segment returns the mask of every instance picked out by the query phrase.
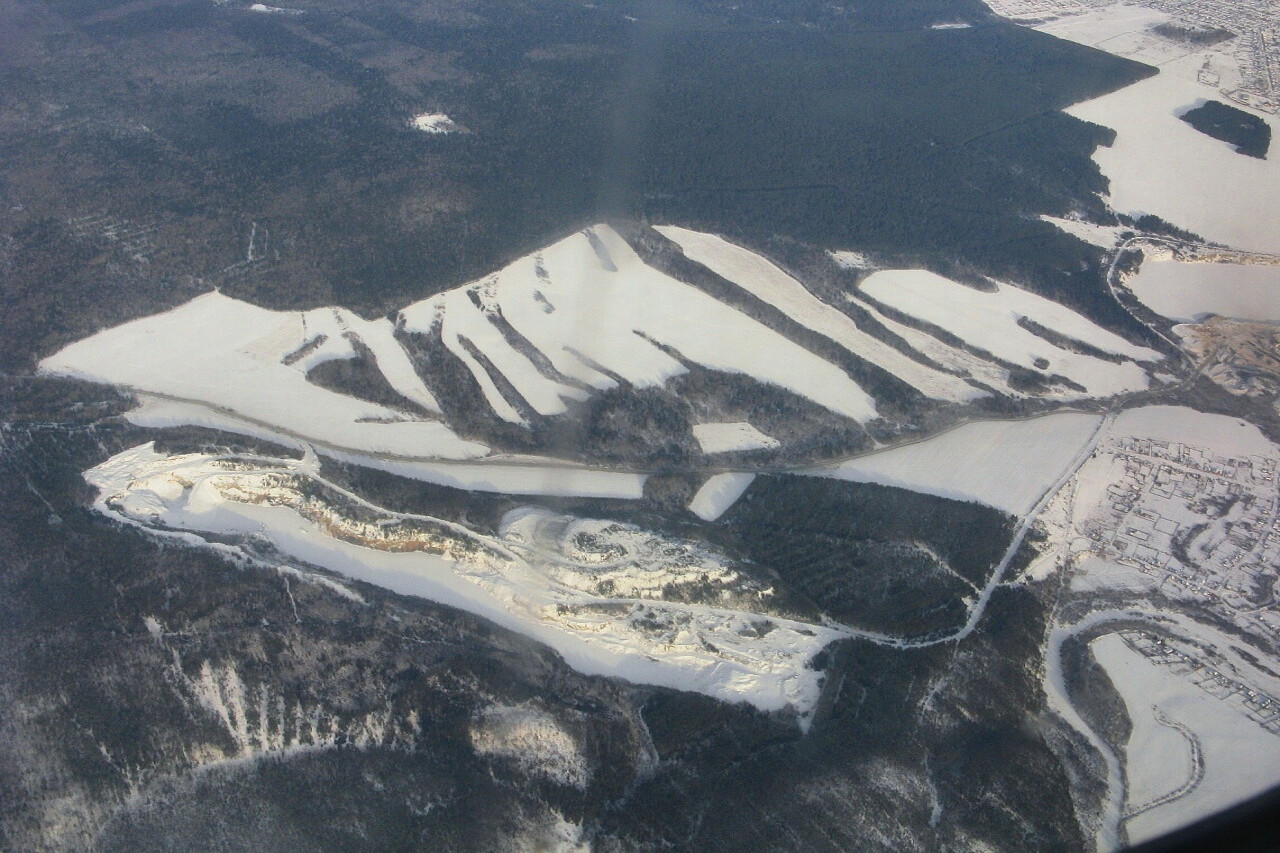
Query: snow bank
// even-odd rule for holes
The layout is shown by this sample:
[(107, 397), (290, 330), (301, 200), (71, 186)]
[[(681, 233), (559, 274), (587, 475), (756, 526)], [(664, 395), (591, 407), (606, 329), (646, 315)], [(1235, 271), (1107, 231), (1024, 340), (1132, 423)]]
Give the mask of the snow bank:
[(672, 226), (655, 226), (656, 230), (679, 245), (686, 256), (775, 308), (802, 325), (835, 342), (857, 356), (881, 367), (931, 397), (958, 402), (968, 401), (986, 394), (960, 378), (942, 372), (912, 359), (875, 337), (860, 329), (849, 316), (816, 298), (798, 281), (763, 257), (714, 235)]
[(1149, 260), (1143, 263), (1137, 275), (1127, 279), (1125, 283), (1138, 299), (1154, 311), (1173, 320), (1191, 322), (1210, 314), (1233, 318), (1266, 322), (1280, 322), (1280, 266), (1227, 264), (1223, 263), (1180, 263), (1175, 261)]
[(1148, 378), (1143, 368), (1132, 362), (1117, 363), (1074, 352), (1056, 345), (1018, 324), (1023, 317), (1060, 335), (1090, 345), (1105, 352), (1141, 361), (1155, 361), (1161, 357), (1155, 351), (1135, 345), (1058, 303), (1007, 284), (996, 283), (994, 292), (981, 291), (924, 270), (904, 270), (875, 272), (860, 284), (860, 290), (875, 300), (952, 333), (968, 343), (1003, 360), (1047, 374), (1060, 374), (1085, 387), (1089, 396), (1109, 396), (1147, 387)]
[(967, 424), (925, 440), (860, 457), (842, 463), (808, 469), (796, 473), (905, 488), (952, 499), (977, 501), (1016, 515), (1024, 515), (1063, 473), (1100, 424), (1101, 416), (1078, 413), (1061, 413), (1023, 421), (980, 421)]
[(689, 504), (688, 509), (704, 521), (713, 521), (717, 519), (735, 503), (752, 483), (755, 475), (751, 473), (725, 473), (711, 476), (699, 490)]
[(356, 352), (344, 335), (348, 330), (369, 346), (389, 383), (423, 407), (439, 408), (392, 335), (388, 321), (364, 321), (352, 314), (328, 309), (301, 313), (270, 311), (214, 293), (206, 294), (172, 310), (126, 323), (72, 344), (41, 362), (40, 372), (65, 375), (201, 405), (204, 409), (170, 407), (167, 416), (212, 410), (222, 417), (334, 447), (415, 457), (472, 458), (486, 454), (489, 448), (462, 439), (443, 423), (409, 417), (403, 412), (325, 389), (307, 381), (305, 372), (321, 360), (352, 357)]
[(761, 432), (748, 422), (698, 423), (692, 427), (692, 433), (705, 454), (779, 447), (781, 442)]
[[(531, 371), (524, 361), (513, 361), (506, 340), (499, 341), (478, 326), (480, 317), (500, 315), (530, 347), (541, 353), (561, 378), (602, 390), (616, 385), (615, 375), (640, 388), (656, 386), (686, 371), (681, 358), (715, 370), (749, 375), (762, 382), (782, 387), (853, 420), (866, 421), (877, 416), (873, 399), (839, 368), (731, 307), (644, 264), (627, 243), (608, 226), (596, 226), (518, 260), (492, 276), (461, 289), (466, 292), (412, 304), (401, 313), (407, 329), (427, 333), (438, 321), (472, 340), (509, 382), (533, 395), (560, 394), (563, 383), (546, 387), (547, 378)], [(467, 364), (497, 412), (503, 408), (483, 366), (474, 358)], [(459, 311), (461, 320), (449, 316), (464, 298), (472, 305)], [(507, 419), (519, 416), (506, 410)]]

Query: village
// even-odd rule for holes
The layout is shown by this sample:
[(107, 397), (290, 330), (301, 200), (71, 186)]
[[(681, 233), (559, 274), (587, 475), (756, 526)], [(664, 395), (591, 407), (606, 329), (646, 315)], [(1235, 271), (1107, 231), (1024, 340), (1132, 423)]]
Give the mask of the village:
[[(1208, 68), (1201, 75), (1201, 82), (1219, 89), (1224, 96), (1240, 104), (1265, 112), (1276, 113), (1280, 108), (1280, 9), (1270, 0), (1238, 0), (1228, 3), (1217, 0), (1148, 0), (1140, 6), (1167, 14), (1171, 19), (1168, 26), (1151, 33), (1172, 44), (1185, 43), (1188, 54), (1211, 46), (1231, 55), (1235, 62), (1234, 73), (1225, 75)], [(996, 14), (1024, 25), (1038, 28), (1062, 20), (1116, 6), (1115, 0), (986, 0), (986, 5)]]
[(1096, 554), (1119, 565), (1133, 568), (1153, 578), (1162, 592), (1177, 598), (1195, 597), (1247, 629), (1263, 628), (1269, 634), (1280, 636), (1280, 614), (1276, 614), (1276, 566), (1280, 564), (1280, 526), (1277, 522), (1277, 459), (1263, 456), (1224, 456), (1209, 450), (1155, 439), (1120, 436), (1107, 448), (1123, 466), (1124, 475), (1106, 487), (1107, 500), (1081, 528)]
[(1176, 641), (1148, 631), (1138, 630), (1120, 631), (1121, 637), (1130, 648), (1146, 657), (1152, 662), (1166, 667), (1216, 698), (1227, 703), (1273, 734), (1280, 736), (1280, 699), (1243, 680), (1224, 662), (1210, 659), (1207, 653), (1182, 641)]

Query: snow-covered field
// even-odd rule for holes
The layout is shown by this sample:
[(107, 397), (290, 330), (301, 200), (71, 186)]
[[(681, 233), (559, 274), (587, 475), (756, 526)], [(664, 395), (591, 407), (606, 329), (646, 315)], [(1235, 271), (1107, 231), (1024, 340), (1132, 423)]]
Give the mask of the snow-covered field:
[(1157, 352), (1131, 343), (1057, 303), (1008, 284), (994, 284), (994, 291), (981, 291), (924, 270), (877, 271), (860, 284), (860, 290), (872, 299), (947, 331), (999, 359), (1047, 374), (1058, 374), (1086, 388), (1088, 396), (1103, 397), (1148, 387), (1148, 377), (1143, 368), (1133, 361), (1112, 362), (1063, 348), (1023, 327), (1018, 321), (1025, 318), (1055, 333), (1107, 352), (1137, 361), (1152, 362), (1161, 358)]
[(283, 7), (279, 7), (258, 3), (254, 3), (247, 7), (250, 11), (267, 14), (288, 15), (299, 15), (303, 14), (303, 10)]
[[(601, 225), (572, 235), (543, 250), (520, 259), (486, 279), (407, 307), (401, 314), (408, 329), (426, 333), (439, 323), (453, 352), (465, 349), (464, 338), (483, 353), (530, 407), (551, 410), (563, 405), (556, 398), (581, 397), (579, 388), (614, 388), (617, 375), (639, 388), (656, 386), (686, 371), (680, 357), (715, 370), (743, 374), (786, 389), (853, 420), (866, 421), (876, 417), (875, 401), (842, 370), (737, 310), (644, 264), (634, 251), (611, 227)], [(478, 358), (464, 359), (498, 416), (518, 423), (517, 401), (505, 400)], [(517, 350), (494, 324), (500, 318), (550, 365), (545, 371)]]
[[(214, 293), (208, 293), (170, 311), (126, 323), (70, 345), (39, 363), (42, 372), (106, 383), (212, 409), (228, 421), (240, 421), (335, 447), (415, 457), (472, 458), (487, 454), (486, 446), (461, 439), (444, 423), (337, 393), (307, 381), (309, 369), (327, 360), (356, 357), (352, 337), (368, 346), (387, 381), (407, 398), (431, 412), (439, 407), (393, 336), (389, 320), (366, 321), (343, 309), (318, 309), (302, 313), (270, 311)], [(183, 409), (173, 406), (167, 414), (176, 418)]]
[(235, 547), (208, 543), (204, 536), (251, 536), (277, 554), (385, 588), (467, 610), (550, 645), (578, 670), (699, 692), (728, 701), (745, 701), (767, 710), (793, 705), (804, 720), (818, 699), (820, 673), (806, 665), (824, 645), (844, 635), (838, 629), (796, 622), (765, 613), (660, 600), (672, 586), (711, 584), (732, 598), (766, 604), (771, 591), (749, 580), (701, 544), (676, 541), (628, 525), (559, 516), (534, 508), (515, 510), (504, 519), (499, 537), (483, 536), (451, 522), (383, 510), (321, 479), (312, 462), (193, 454), (168, 457), (147, 444), (123, 452), (85, 473), (86, 479), (100, 491), (94, 507), (110, 517), (197, 544), (235, 552)]
[(799, 473), (900, 487), (949, 498), (981, 502), (1018, 516), (1028, 511), (1063, 473), (1097, 428), (1102, 416), (1079, 413), (1061, 413), (1023, 421), (976, 421), (925, 440), (856, 458), (836, 465), (808, 469)]
[(704, 453), (712, 454), (716, 453), (778, 447), (781, 443), (776, 439), (761, 432), (748, 422), (699, 423), (692, 427), (692, 432)]
[(736, 502), (751, 484), (756, 475), (749, 473), (724, 473), (712, 476), (705, 482), (690, 502), (688, 509), (704, 521), (715, 521)]
[(1125, 284), (1144, 304), (1161, 315), (1181, 322), (1192, 322), (1210, 313), (1231, 318), (1269, 322), (1280, 322), (1280, 266), (1215, 263), (1182, 263), (1170, 260), (1148, 260), (1143, 263), (1137, 275), (1126, 280)]
[(1178, 788), (1195, 777), (1192, 745), (1175, 727), (1180, 724), (1197, 740), (1203, 766), (1203, 780), (1184, 795), (1131, 817), (1125, 822), (1130, 842), (1139, 843), (1216, 812), (1274, 786), (1280, 761), (1280, 739), (1220, 700), (1130, 648), (1118, 635), (1110, 634), (1093, 641), (1091, 650), (1124, 700), (1133, 728), (1126, 750), (1125, 771), (1128, 787), (1128, 811), (1133, 811)]
[(850, 352), (879, 366), (931, 397), (958, 402), (972, 400), (986, 393), (958, 377), (943, 372), (914, 360), (859, 328), (849, 316), (813, 296), (801, 283), (761, 256), (716, 236), (674, 226), (657, 226), (656, 230), (679, 245), (686, 256), (780, 311), (802, 325), (839, 344)]

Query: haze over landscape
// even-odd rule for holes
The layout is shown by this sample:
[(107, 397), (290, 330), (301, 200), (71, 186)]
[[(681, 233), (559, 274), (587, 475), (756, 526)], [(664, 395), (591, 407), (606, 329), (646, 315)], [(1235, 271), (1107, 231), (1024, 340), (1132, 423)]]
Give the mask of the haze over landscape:
[(849, 6), (803, 3), (306, 0), (285, 7), (225, 0), (5, 0), (0, 7), (0, 632), (0, 847), (6, 849), (1113, 850), (1159, 837), (1280, 786), (1280, 192), (1270, 142), (1280, 108), (1280, 11), (1270, 1), (888, 0)]

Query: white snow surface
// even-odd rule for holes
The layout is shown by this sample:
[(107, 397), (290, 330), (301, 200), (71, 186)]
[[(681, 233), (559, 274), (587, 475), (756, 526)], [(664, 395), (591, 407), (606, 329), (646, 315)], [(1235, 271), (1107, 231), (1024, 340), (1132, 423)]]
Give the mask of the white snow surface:
[[(600, 225), (572, 235), (551, 246), (516, 261), (491, 277), (408, 307), (401, 313), (407, 329), (426, 333), (440, 322), (447, 342), (460, 347), (460, 336), (469, 339), (516, 389), (523, 401), (503, 400), (496, 384), (476, 358), (467, 363), (499, 417), (517, 421), (519, 403), (552, 408), (560, 405), (555, 398), (579, 396), (573, 387), (607, 389), (616, 386), (615, 375), (640, 388), (657, 386), (687, 370), (668, 348), (683, 358), (714, 370), (743, 374), (786, 389), (853, 420), (868, 421), (876, 417), (875, 401), (843, 371), (783, 336), (729, 306), (644, 264), (631, 247), (608, 226)], [(549, 377), (496, 330), (484, 329), (501, 316), (529, 346), (547, 359)]]
[(1003, 394), (1013, 397), (1026, 396), (1023, 392), (1014, 389), (1009, 382), (1009, 371), (998, 364), (940, 340), (921, 330), (890, 318), (870, 302), (864, 300), (855, 294), (846, 294), (846, 300), (855, 301), (889, 332), (899, 337), (919, 352), (937, 363), (969, 376)]
[(1020, 421), (976, 421), (924, 440), (862, 456), (837, 464), (806, 469), (797, 473), (904, 488), (953, 499), (980, 502), (1016, 515), (1024, 515), (1065, 472), (1079, 450), (1089, 441), (1102, 418), (1098, 415), (1066, 412)]
[[(579, 671), (698, 692), (731, 702), (745, 701), (768, 711), (794, 706), (804, 726), (820, 694), (820, 673), (807, 664), (826, 644), (849, 633), (754, 612), (660, 600), (671, 583), (702, 584), (708, 577), (760, 599), (771, 591), (749, 585), (738, 572), (695, 543), (682, 543), (627, 525), (552, 515), (536, 507), (514, 510), (503, 520), (500, 536), (484, 536), (453, 523), (381, 509), (320, 478), (310, 462), (196, 454), (166, 456), (147, 444), (124, 451), (84, 474), (99, 493), (94, 508), (115, 519), (230, 554), (236, 548), (203, 540), (202, 535), (251, 536), (285, 558), (313, 565), (402, 594), (415, 595), (469, 611), (551, 646)], [(334, 503), (339, 500), (358, 505), (361, 517), (352, 517)], [(606, 593), (621, 581), (637, 599)]]
[(1155, 708), (1168, 719), (1187, 727), (1199, 741), (1204, 764), (1204, 781), (1183, 796), (1130, 818), (1126, 823), (1130, 843), (1140, 843), (1231, 806), (1274, 785), (1280, 765), (1280, 739), (1223, 702), (1128, 647), (1118, 635), (1110, 634), (1092, 642), (1091, 649), (1125, 702), (1133, 728), (1126, 750), (1125, 773), (1129, 791), (1128, 808), (1134, 809), (1178, 788), (1191, 775), (1190, 749), (1182, 735), (1155, 720)]
[(260, 3), (253, 3), (248, 7), (250, 11), (261, 13), (291, 15), (298, 15), (303, 13), (303, 10), (289, 8), (272, 6)]
[(705, 521), (713, 521), (717, 519), (735, 503), (752, 483), (755, 477), (753, 473), (723, 473), (711, 476), (695, 494), (688, 507), (690, 511)]
[(1125, 284), (1141, 302), (1161, 315), (1181, 322), (1192, 322), (1210, 314), (1233, 318), (1275, 323), (1280, 321), (1280, 266), (1215, 263), (1182, 263), (1170, 260), (1148, 260), (1143, 263), (1137, 275), (1127, 279)]
[[(334, 447), (411, 457), (474, 458), (488, 453), (486, 446), (461, 439), (445, 424), (331, 391), (307, 381), (306, 371), (326, 360), (356, 355), (351, 339), (362, 341), (373, 353), (379, 369), (396, 391), (429, 410), (438, 411), (438, 406), (393, 335), (389, 320), (367, 321), (343, 309), (318, 309), (304, 313), (271, 311), (215, 293), (202, 295), (170, 311), (125, 323), (70, 345), (40, 362), (40, 371), (114, 385), (181, 403), (198, 404), (225, 420), (243, 422), (300, 439)], [(177, 419), (185, 409), (174, 405), (165, 414)], [(306, 354), (289, 365), (285, 359), (301, 351)], [(196, 421), (199, 409), (186, 408)]]
[(761, 432), (748, 422), (718, 422), (695, 424), (691, 429), (703, 452), (708, 454), (780, 447), (780, 441)]
[[(1150, 362), (1161, 358), (1157, 352), (1131, 343), (1056, 302), (1008, 284), (996, 283), (992, 292), (978, 290), (924, 270), (877, 271), (860, 283), (860, 290), (873, 299), (947, 331), (998, 358), (1031, 369), (1063, 376), (1087, 388), (1087, 396), (1110, 396), (1147, 387), (1149, 378), (1141, 366), (1131, 361), (1116, 363), (1062, 348), (1020, 326), (1018, 320), (1024, 317), (1058, 334), (1125, 358)], [(1036, 362), (1042, 359), (1049, 366), (1037, 369)]]
[(136, 426), (159, 429), (193, 426), (246, 436), (275, 443), (287, 447), (304, 448), (304, 443), (291, 437), (200, 404), (175, 401), (139, 393), (139, 406), (125, 413), (125, 419)]
[(802, 325), (835, 342), (852, 353), (883, 368), (930, 397), (957, 402), (969, 401), (987, 394), (962, 379), (919, 362), (859, 328), (851, 317), (818, 299), (797, 280), (763, 257), (714, 235), (673, 226), (654, 226), (656, 230), (679, 245), (686, 256), (780, 311)]
[(410, 122), (411, 126), (420, 131), (430, 134), (445, 134), (458, 131), (459, 127), (449, 116), (443, 113), (422, 113), (411, 117)]

